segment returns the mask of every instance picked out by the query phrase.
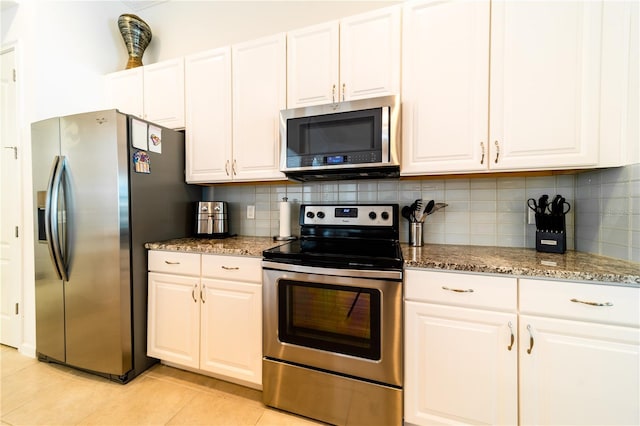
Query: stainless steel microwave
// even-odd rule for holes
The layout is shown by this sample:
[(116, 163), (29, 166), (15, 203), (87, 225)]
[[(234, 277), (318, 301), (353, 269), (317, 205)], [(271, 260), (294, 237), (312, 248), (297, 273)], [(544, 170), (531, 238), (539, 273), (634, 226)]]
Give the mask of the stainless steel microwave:
[(291, 179), (303, 181), (329, 179), (399, 177), (400, 104), (398, 95), (381, 97), (284, 110), (280, 111), (281, 170)]

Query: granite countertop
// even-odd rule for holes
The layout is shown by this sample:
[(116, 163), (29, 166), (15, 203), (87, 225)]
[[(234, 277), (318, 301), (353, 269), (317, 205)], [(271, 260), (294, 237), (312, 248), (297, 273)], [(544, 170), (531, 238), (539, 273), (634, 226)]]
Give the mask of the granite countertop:
[(402, 249), (406, 267), (429, 268), (454, 271), (475, 272), (512, 275), (520, 277), (542, 278), (590, 281), (640, 286), (640, 263), (621, 260), (582, 252), (568, 251), (564, 254), (542, 253), (534, 249), (524, 248), (448, 245), (427, 244), (421, 247), (412, 247), (403, 243)]
[[(577, 281), (589, 281), (640, 286), (640, 263), (621, 260), (582, 252), (568, 251), (564, 254), (541, 253), (534, 249), (499, 247), (427, 244), (421, 247), (412, 247), (407, 244), (401, 244), (406, 267), (435, 269), (447, 271), (500, 274), (536, 278), (563, 279)], [(223, 239), (191, 238), (183, 238), (144, 244), (147, 249), (157, 250), (261, 257), (263, 250), (286, 243), (273, 240), (271, 237), (251, 237), (240, 236)]]
[(145, 248), (153, 250), (174, 251), (208, 254), (219, 254), (260, 257), (265, 249), (286, 243), (274, 241), (272, 237), (257, 237), (237, 236), (223, 239), (205, 238), (181, 238), (158, 242), (145, 243)]

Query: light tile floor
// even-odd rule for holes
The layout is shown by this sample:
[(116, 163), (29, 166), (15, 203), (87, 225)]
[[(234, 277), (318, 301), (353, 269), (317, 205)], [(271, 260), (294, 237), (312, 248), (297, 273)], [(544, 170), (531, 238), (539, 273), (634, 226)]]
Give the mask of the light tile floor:
[(44, 363), (22, 355), (15, 349), (1, 345), (0, 356), (1, 386), (0, 413), (2, 425), (206, 425), (309, 426), (322, 424), (308, 419), (266, 407), (261, 401), (261, 392), (219, 380), (158, 364), (145, 372), (126, 385), (117, 384), (100, 377), (55, 364)]

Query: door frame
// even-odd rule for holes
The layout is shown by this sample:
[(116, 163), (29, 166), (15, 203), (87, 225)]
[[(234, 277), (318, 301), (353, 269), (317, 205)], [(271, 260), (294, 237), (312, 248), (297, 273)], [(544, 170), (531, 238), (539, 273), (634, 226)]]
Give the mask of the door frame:
[(19, 307), (18, 314), (16, 319), (17, 323), (17, 349), (22, 353), (33, 356), (35, 353), (35, 341), (32, 345), (25, 345), (33, 348), (24, 348), (25, 344), (24, 339), (25, 335), (24, 330), (25, 306), (24, 300), (25, 254), (25, 240), (31, 233), (26, 231), (24, 216), (25, 208), (24, 185), (25, 145), (23, 142), (23, 130), (21, 124), (23, 116), (21, 106), (22, 80), (20, 74), (20, 50), (17, 42), (0, 45), (0, 56), (1, 56), (13, 51), (14, 57), (13, 67), (17, 75), (15, 90), (15, 98), (13, 102), (16, 114), (15, 113), (16, 138), (15, 145), (18, 149), (18, 164), (17, 162), (18, 173), (15, 177), (18, 181), (18, 205), (19, 211), (17, 224), (19, 235), (17, 258), (17, 269), (18, 281), (15, 288), (12, 291), (15, 297)]

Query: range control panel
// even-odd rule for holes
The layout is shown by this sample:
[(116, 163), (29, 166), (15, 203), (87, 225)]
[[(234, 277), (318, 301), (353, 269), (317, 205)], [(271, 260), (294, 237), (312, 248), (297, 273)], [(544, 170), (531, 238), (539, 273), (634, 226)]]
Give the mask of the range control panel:
[(333, 226), (337, 225), (358, 226), (393, 226), (394, 222), (394, 214), (397, 214), (397, 207), (395, 210), (393, 204), (387, 205), (302, 205), (300, 212), (300, 225), (322, 225)]

